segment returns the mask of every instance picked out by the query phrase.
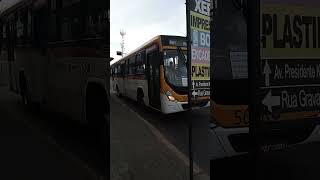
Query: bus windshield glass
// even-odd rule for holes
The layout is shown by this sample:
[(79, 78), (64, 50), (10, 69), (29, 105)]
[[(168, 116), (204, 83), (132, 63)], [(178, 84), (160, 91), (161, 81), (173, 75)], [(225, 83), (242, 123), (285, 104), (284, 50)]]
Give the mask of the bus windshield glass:
[(186, 51), (183, 51), (184, 58), (180, 55), (178, 50), (165, 50), (164, 53), (164, 63), (165, 75), (166, 79), (168, 82), (170, 84), (177, 87), (188, 87), (187, 72), (186, 58), (187, 59)]

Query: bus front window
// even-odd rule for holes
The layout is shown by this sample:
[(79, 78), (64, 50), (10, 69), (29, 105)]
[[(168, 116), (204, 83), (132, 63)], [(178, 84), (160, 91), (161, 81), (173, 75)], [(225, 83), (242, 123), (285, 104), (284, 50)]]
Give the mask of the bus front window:
[(167, 79), (168, 83), (174, 86), (179, 87), (186, 87), (188, 86), (187, 73), (186, 58), (187, 60), (186, 52), (183, 52), (185, 58), (182, 57), (177, 50), (168, 50), (164, 51), (164, 66), (166, 81)]

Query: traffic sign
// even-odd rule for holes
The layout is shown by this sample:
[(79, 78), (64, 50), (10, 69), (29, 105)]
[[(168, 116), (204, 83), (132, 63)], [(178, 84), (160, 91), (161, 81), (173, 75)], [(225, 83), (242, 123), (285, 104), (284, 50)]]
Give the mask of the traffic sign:
[[(261, 26), (260, 33), (261, 42), (260, 47), (261, 51), (260, 62), (260, 77), (259, 88), (264, 97), (261, 100), (261, 105), (265, 107), (265, 111), (272, 113), (276, 112), (280, 114), (281, 120), (281, 113), (296, 112), (311, 112), (320, 109), (320, 54), (319, 50), (320, 46), (319, 35), (320, 21), (318, 21), (320, 14), (317, 7), (313, 5), (314, 1), (309, 0), (300, 2), (293, 0), (289, 0), (278, 2), (270, 0), (261, 0), (260, 3)], [(292, 117), (296, 119), (305, 117)]]
[[(210, 97), (210, 4), (210, 0), (186, 0), (187, 31), (187, 45), (188, 53), (187, 58), (189, 62), (188, 65), (188, 91), (189, 89), (188, 98), (188, 103), (191, 107), (192, 102), (197, 100), (201, 97)], [(193, 164), (192, 141), (192, 119), (189, 122), (189, 159), (190, 163), (189, 170), (190, 180), (194, 179), (193, 178)]]

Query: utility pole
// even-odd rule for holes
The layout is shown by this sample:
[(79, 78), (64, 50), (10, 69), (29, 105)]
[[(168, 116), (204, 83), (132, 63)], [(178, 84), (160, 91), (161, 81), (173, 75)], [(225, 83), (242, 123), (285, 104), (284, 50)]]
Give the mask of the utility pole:
[[(191, 86), (192, 82), (191, 77), (191, 65), (192, 67), (191, 60), (191, 38), (190, 33), (191, 35), (190, 22), (190, 6), (191, 0), (186, 0), (185, 5), (186, 3), (186, 20), (187, 30), (186, 28), (187, 36), (186, 35), (187, 43), (187, 48), (188, 50), (187, 55), (188, 65), (187, 69), (188, 75), (188, 101), (189, 109), (190, 111), (192, 107), (191, 105), (192, 101), (191, 100)], [(188, 136), (189, 144), (188, 142), (189, 148), (188, 146), (189, 154), (189, 180), (193, 180), (193, 156), (192, 141), (193, 133), (192, 128), (193, 126), (192, 121), (192, 117), (188, 122)]]
[(125, 49), (124, 44), (124, 37), (126, 34), (127, 33), (123, 30), (120, 30), (120, 34), (122, 38), (121, 41), (120, 46), (121, 44), (121, 50), (122, 54), (121, 52), (123, 58)]

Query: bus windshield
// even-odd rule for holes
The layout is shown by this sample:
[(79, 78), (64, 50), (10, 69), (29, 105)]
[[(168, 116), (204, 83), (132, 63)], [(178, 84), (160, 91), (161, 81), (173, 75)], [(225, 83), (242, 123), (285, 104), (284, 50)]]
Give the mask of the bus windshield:
[(166, 81), (167, 79), (168, 83), (174, 86), (179, 87), (186, 87), (188, 86), (187, 73), (186, 59), (187, 59), (186, 51), (183, 51), (184, 58), (180, 55), (178, 50), (165, 50), (164, 53), (164, 66)]

